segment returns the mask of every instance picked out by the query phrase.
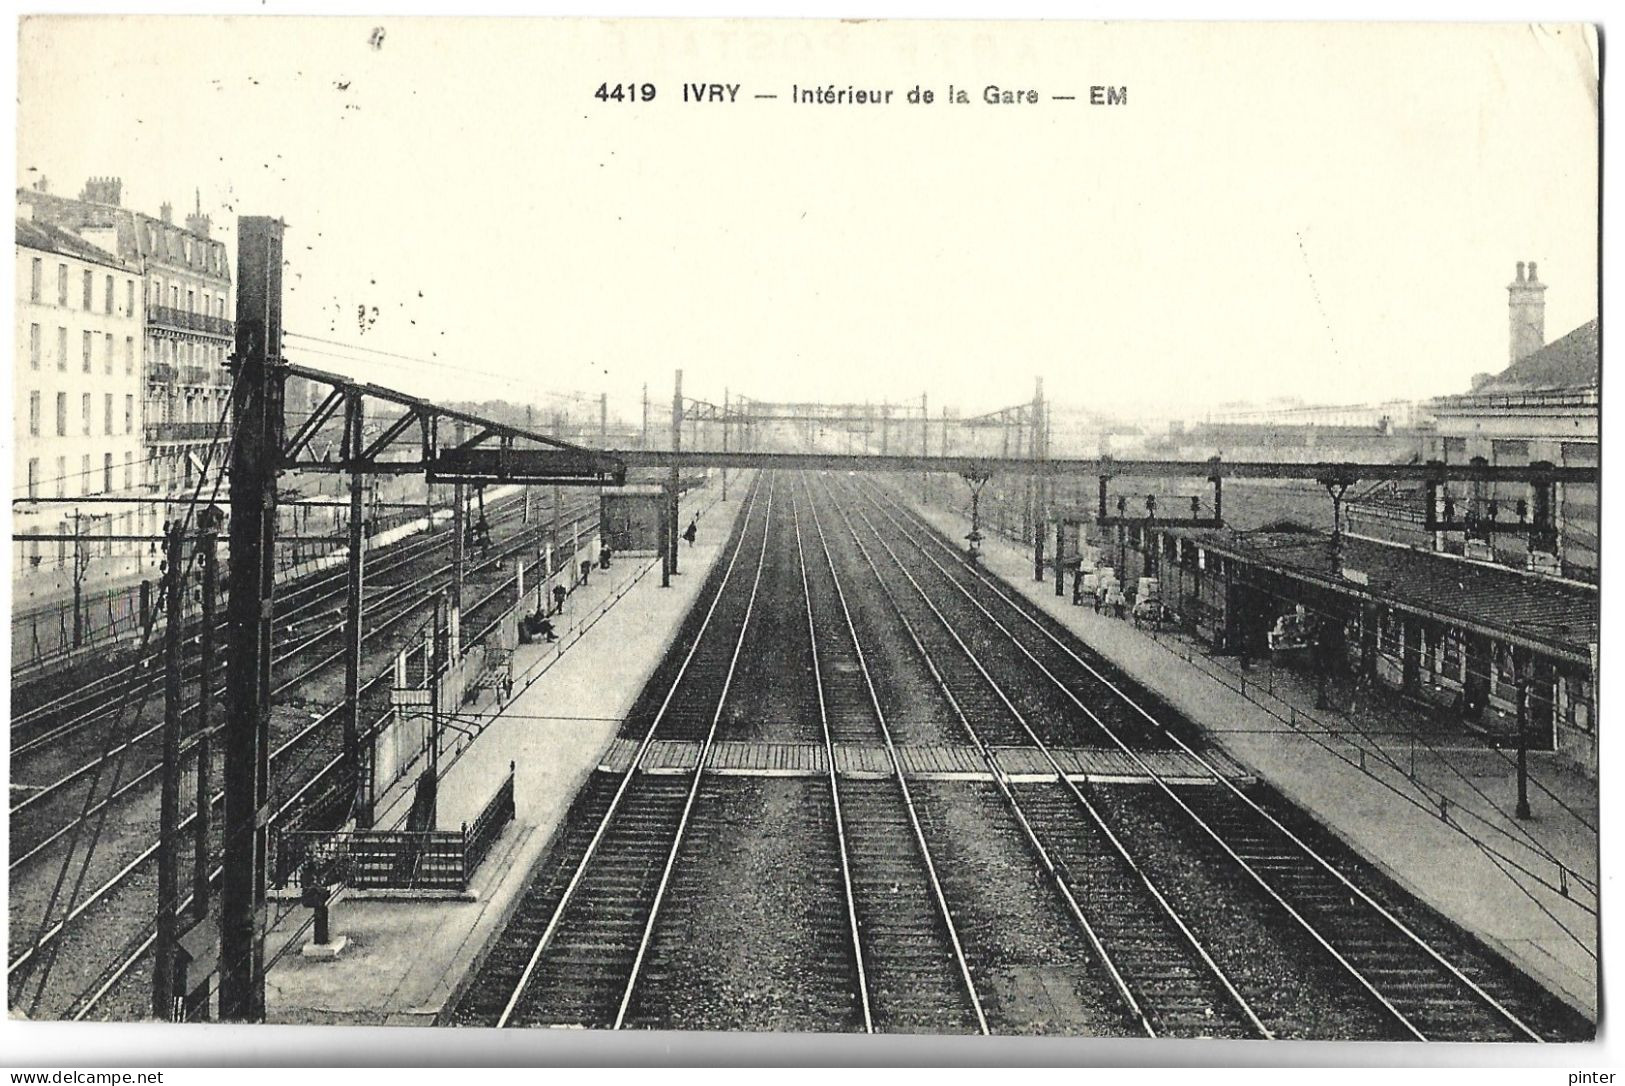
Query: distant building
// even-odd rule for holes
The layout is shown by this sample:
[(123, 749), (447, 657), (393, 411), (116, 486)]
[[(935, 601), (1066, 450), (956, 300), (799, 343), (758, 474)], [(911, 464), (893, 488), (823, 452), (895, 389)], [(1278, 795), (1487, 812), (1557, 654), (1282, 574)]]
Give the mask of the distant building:
[[(1424, 406), (1435, 422), (1423, 443), (1421, 459), (1460, 464), (1481, 456), (1487, 464), (1523, 466), (1544, 461), (1556, 466), (1598, 467), (1599, 438), (1600, 327), (1593, 319), (1549, 344), (1544, 344), (1544, 290), (1534, 263), (1520, 263), (1508, 288), (1510, 365), (1500, 373), (1475, 375), (1470, 392), (1434, 399)], [(1348, 523), (1352, 533), (1595, 583), (1598, 569), (1598, 487), (1558, 484), (1552, 499), (1552, 532), (1544, 537), (1518, 533), (1457, 531), (1430, 533), (1426, 530), (1426, 489), (1420, 485), (1383, 483), (1350, 497)], [(1520, 501), (1526, 517), (1532, 518), (1537, 494), (1529, 484), (1453, 484), (1440, 489), (1438, 516), (1517, 523)]]
[(34, 221), (27, 205), (20, 207), (15, 229), (16, 278), (14, 396), (14, 498), (43, 500), (41, 504), (13, 503), (15, 532), (84, 537), (85, 543), (27, 541), (17, 544), (15, 569), (23, 578), (43, 566), (70, 579), (88, 558), (135, 553), (136, 544), (95, 543), (96, 535), (140, 533), (140, 514), (136, 506), (49, 501), (90, 496), (134, 496), (139, 493), (144, 459), (143, 382), (137, 347), (144, 335), (140, 267), (59, 226)]
[(178, 225), (167, 202), (156, 218), (121, 206), (122, 184), (118, 178), (91, 178), (78, 198), (67, 198), (32, 189), (20, 190), (19, 201), (31, 208), (33, 220), (69, 229), (140, 271), (146, 319), (142, 347), (142, 378), (144, 385), (146, 485), (157, 494), (189, 493), (204, 470), (208, 451), (218, 434), (223, 440), (207, 474), (223, 466), (226, 431), (218, 422), (228, 410), (230, 379), (225, 362), (232, 348), (233, 332), (230, 264), (224, 243), (210, 237), (211, 220), (198, 209)]

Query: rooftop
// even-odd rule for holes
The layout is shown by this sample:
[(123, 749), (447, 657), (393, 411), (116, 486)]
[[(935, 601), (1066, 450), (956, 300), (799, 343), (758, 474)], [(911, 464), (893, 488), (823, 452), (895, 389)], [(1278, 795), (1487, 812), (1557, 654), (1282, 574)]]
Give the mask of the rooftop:
[(1481, 394), (1503, 392), (1569, 390), (1597, 386), (1600, 375), (1600, 326), (1598, 320), (1592, 320), (1536, 351), (1520, 359), (1474, 392)]
[(1341, 566), (1336, 563), (1332, 536), (1323, 532), (1236, 532), (1220, 529), (1176, 529), (1172, 534), (1188, 538), (1211, 550), (1387, 603), (1401, 609), (1455, 622), (1506, 639), (1557, 652), (1574, 659), (1586, 660), (1599, 632), (1599, 594), (1594, 588), (1560, 579), (1525, 574), (1503, 567), (1396, 544), (1344, 535), (1341, 546)]
[(127, 263), (70, 230), (56, 225), (17, 217), (15, 224), (17, 246), (53, 253), (127, 271)]

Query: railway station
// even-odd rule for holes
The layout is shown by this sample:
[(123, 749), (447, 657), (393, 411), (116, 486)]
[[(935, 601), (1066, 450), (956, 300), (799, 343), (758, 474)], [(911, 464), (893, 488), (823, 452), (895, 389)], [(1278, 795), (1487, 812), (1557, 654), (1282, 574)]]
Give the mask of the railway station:
[[(1058, 449), (1043, 384), (1013, 408), (967, 417), (916, 405), (695, 399), (675, 374), (669, 424), (641, 430), (635, 447), (582, 444), (299, 364), (280, 345), (280, 221), (242, 219), (229, 491), (169, 522), (160, 602), (140, 633), (95, 660), (71, 653), (25, 672), (13, 726), (12, 903), (52, 922), (12, 925), (12, 1008), (32, 1016), (471, 1026), (1550, 1041), (1587, 1037), (1596, 1019), (1595, 590), (1584, 584), (1344, 533), (1238, 531), (1223, 511), (1248, 484), (1306, 480), (1336, 499), (1359, 478), (1422, 488), (1430, 528), (1451, 487), (1527, 488), (1532, 547), (1550, 547), (1554, 487), (1594, 485), (1594, 467), (1381, 461), (1367, 463), (1081, 456)], [(298, 525), (277, 514), (292, 481), (337, 477), (349, 482), (348, 538), (313, 568), (278, 569)], [(386, 528), (369, 507), (369, 479), (414, 477), (426, 485), (420, 517)], [(1161, 485), (1164, 501), (1132, 516), (1126, 494)], [(309, 397), (309, 412), (287, 411), (291, 387)]]
[(185, 1057), (357, 1063), (697, 1062), (735, 1057), (773, 1062), (1160, 1063), (1494, 1063), (1501, 1068), (1604, 1059), (1604, 636), (1600, 256), (1595, 245), (1599, 43), (1594, 26), (1285, 24), (835, 21), (446, 20), (389, 14), (358, 19), (55, 19), (20, 23), (15, 245), (5, 1018), (0, 1031), (60, 1047), (113, 1032)]

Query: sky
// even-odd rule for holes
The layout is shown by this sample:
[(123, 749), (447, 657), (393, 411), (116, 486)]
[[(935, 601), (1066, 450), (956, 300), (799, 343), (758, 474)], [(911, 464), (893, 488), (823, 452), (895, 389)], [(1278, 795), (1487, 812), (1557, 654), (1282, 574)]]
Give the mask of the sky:
[[(1150, 417), (1194, 415), (1221, 404), (1289, 396), (1318, 404), (1449, 394), (1508, 363), (1506, 289), (1518, 260), (1536, 260), (1547, 289), (1548, 340), (1598, 315), (1596, 43), (1580, 28), (1501, 25), (710, 23), (412, 18), (25, 18), (19, 42), (17, 183), (75, 195), (88, 175), (120, 175), (125, 205), (152, 213), (167, 199), (181, 218), (197, 200), (230, 245), (237, 214), (281, 216), (288, 222), (286, 328), (341, 345), (289, 338), (288, 357), (441, 400), (505, 399), (590, 410), (605, 391), (614, 415), (636, 419), (644, 383), (664, 403), (679, 367), (690, 395), (784, 400), (932, 402), (974, 413), (1029, 399), (1037, 375), (1055, 401)], [(884, 107), (792, 102), (792, 85), (893, 90)], [(684, 103), (683, 83), (738, 84), (734, 104)], [(654, 102), (597, 101), (603, 83), (655, 84)], [(985, 86), (1038, 90), (1038, 104), (984, 105)], [(1089, 106), (1093, 85), (1127, 86), (1126, 105)], [(915, 85), (935, 92), (930, 106), (903, 101)], [(949, 85), (969, 90), (970, 104), (943, 102)]]

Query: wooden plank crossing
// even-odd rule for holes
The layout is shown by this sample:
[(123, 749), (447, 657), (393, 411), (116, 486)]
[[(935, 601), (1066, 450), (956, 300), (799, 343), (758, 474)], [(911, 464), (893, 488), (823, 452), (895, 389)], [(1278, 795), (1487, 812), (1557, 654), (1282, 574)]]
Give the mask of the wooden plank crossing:
[[(1135, 783), (1150, 780), (1146, 769), (1172, 783), (1203, 783), (1213, 780), (1208, 770), (1183, 751), (1144, 751), (1133, 757), (1118, 749), (1078, 748), (1051, 748), (1054, 758), (1071, 780), (1107, 783)], [(818, 777), (828, 773), (827, 755), (822, 744), (731, 740), (714, 742), (707, 770), (726, 775)], [(898, 759), (908, 777), (923, 779), (990, 781), (994, 778), (975, 747), (948, 744), (914, 744), (897, 746)], [(835, 746), (835, 768), (839, 776), (855, 778), (889, 777), (893, 770), (885, 746), (871, 743), (840, 743)], [(695, 770), (701, 745), (698, 741), (657, 740), (651, 743), (641, 768), (650, 773), (686, 773)], [(1052, 767), (1035, 746), (994, 747), (993, 755), (1001, 771), (1014, 780), (1043, 780), (1055, 777)], [(625, 773), (638, 746), (637, 741), (620, 737), (611, 743), (597, 766), (602, 772)], [(1202, 757), (1223, 776), (1238, 782), (1251, 781), (1251, 773), (1217, 749), (1202, 752)]]

